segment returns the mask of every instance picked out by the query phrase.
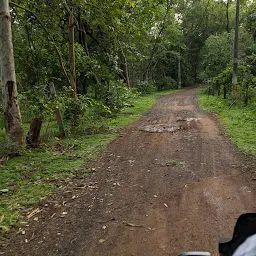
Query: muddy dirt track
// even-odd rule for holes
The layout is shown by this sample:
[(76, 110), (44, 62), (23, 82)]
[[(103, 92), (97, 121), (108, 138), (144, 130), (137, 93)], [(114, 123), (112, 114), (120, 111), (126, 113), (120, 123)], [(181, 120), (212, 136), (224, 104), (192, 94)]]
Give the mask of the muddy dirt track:
[(197, 106), (195, 94), (199, 89), (190, 89), (177, 94), (163, 97), (139, 120), (135, 122), (123, 131), (121, 137), (111, 144), (106, 152), (96, 161), (89, 165), (97, 170), (88, 178), (77, 180), (57, 195), (48, 199), (46, 207), (41, 207), (42, 212), (37, 215), (39, 219), (31, 222), (24, 235), (15, 235), (5, 249), (4, 255), (77, 256), (161, 256), (176, 255), (183, 251), (192, 250), (207, 250), (216, 255), (217, 251), (217, 242), (220, 236), (231, 236), (236, 219), (241, 213), (256, 211), (255, 189), (256, 184), (252, 167), (248, 166), (244, 156), (239, 153), (226, 137), (215, 118), (200, 110)]

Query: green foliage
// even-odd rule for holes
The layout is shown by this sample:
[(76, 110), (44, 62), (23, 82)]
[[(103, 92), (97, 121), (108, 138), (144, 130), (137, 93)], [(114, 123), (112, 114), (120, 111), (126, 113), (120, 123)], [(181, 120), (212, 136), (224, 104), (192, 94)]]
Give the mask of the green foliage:
[(223, 71), (231, 61), (232, 59), (232, 54), (233, 36), (232, 34), (232, 38), (230, 33), (224, 32), (223, 34), (217, 35), (212, 35), (206, 40), (204, 48), (202, 49), (203, 61), (202, 63), (204, 72), (206, 77), (204, 78), (213, 78)]
[(177, 83), (172, 77), (165, 76), (167, 77), (164, 77), (160, 80), (157, 81), (156, 84), (158, 90), (161, 91), (172, 89), (178, 88)]
[(255, 103), (247, 106), (235, 105), (230, 108), (230, 103), (220, 98), (217, 98), (212, 96), (208, 96), (201, 94), (200, 97), (200, 103), (203, 108), (208, 111), (216, 113), (220, 117), (223, 122), (228, 134), (232, 140), (237, 146), (241, 150), (248, 153), (256, 154), (256, 139), (255, 135), (256, 117), (256, 110), (255, 112), (256, 107)]
[(131, 101), (131, 99), (135, 98), (137, 95), (135, 92), (127, 88), (125, 84), (121, 81), (113, 81), (111, 80), (108, 85), (105, 86), (102, 91), (104, 97), (102, 100), (105, 105), (108, 106), (111, 112), (112, 113), (109, 113), (114, 115), (119, 112), (125, 107), (129, 106)]
[(137, 91), (143, 95), (150, 94), (153, 92), (155, 92), (157, 89), (155, 85), (154, 84), (147, 81), (137, 81), (136, 86)]
[[(236, 88), (237, 98), (237, 100), (239, 100), (243, 102), (245, 95), (246, 92), (248, 96), (248, 100), (251, 99), (255, 99), (256, 97), (256, 79), (251, 73), (251, 67), (249, 66), (239, 66), (238, 71), (238, 80), (239, 82)], [(231, 67), (229, 67), (215, 77), (212, 82), (211, 86), (215, 90), (215, 94), (217, 91), (219, 95), (223, 93), (223, 88), (226, 87), (227, 92), (231, 92), (231, 88), (232, 76), (233, 71)]]
[(86, 98), (82, 96), (76, 97), (78, 98), (65, 97), (65, 104), (64, 115), (64, 119), (70, 121), (72, 130), (76, 128), (84, 115), (85, 115), (86, 107)]

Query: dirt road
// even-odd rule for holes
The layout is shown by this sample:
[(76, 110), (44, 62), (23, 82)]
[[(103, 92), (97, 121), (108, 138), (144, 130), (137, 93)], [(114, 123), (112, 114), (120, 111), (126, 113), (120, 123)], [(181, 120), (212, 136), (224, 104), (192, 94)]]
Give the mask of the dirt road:
[(241, 213), (255, 211), (255, 201), (256, 183), (253, 179), (253, 169), (247, 166), (244, 158), (226, 138), (215, 119), (197, 107), (195, 95), (198, 89), (191, 89), (177, 94), (163, 97), (140, 120), (135, 122), (122, 132), (122, 136), (111, 144), (106, 152), (95, 162), (89, 165), (96, 170), (92, 176), (72, 183), (58, 195), (48, 199), (46, 207), (41, 207), (42, 211), (26, 230), (26, 234), (14, 236), (5, 250), (5, 255), (76, 256), (156, 256), (176, 255), (182, 251), (193, 250), (207, 250), (217, 254), (217, 241), (220, 236), (231, 236), (233, 227), (236, 219)]

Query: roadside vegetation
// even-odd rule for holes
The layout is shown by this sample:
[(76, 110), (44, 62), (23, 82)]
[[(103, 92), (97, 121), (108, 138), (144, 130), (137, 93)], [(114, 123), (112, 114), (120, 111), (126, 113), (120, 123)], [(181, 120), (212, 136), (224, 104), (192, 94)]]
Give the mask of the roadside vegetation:
[(200, 106), (205, 110), (214, 113), (221, 119), (223, 124), (226, 129), (228, 135), (237, 147), (242, 151), (251, 154), (256, 155), (256, 138), (255, 134), (256, 124), (256, 104), (254, 103), (246, 106), (242, 105), (237, 105), (231, 106), (232, 101), (227, 101), (219, 97), (215, 97), (211, 95), (207, 95), (204, 93), (199, 93)]

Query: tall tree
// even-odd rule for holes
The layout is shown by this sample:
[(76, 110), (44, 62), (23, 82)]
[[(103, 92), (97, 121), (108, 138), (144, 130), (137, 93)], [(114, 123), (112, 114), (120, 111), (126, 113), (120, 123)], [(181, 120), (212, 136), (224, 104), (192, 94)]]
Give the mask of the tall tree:
[(75, 60), (75, 56), (74, 41), (75, 43), (74, 34), (74, 16), (73, 11), (71, 8), (69, 15), (68, 29), (69, 39), (69, 56), (70, 74), (70, 82), (72, 90), (72, 96), (76, 98), (77, 96), (76, 81), (76, 77)]
[(9, 8), (9, 0), (1, 0), (0, 3), (0, 52), (2, 71), (3, 102), (5, 127), (6, 133), (6, 138), (8, 143), (16, 150), (20, 151), (24, 146), (24, 135), (18, 101), (18, 97), (16, 80), (14, 60), (11, 27), (11, 20)]
[(234, 103), (236, 99), (235, 93), (236, 93), (237, 78), (238, 68), (238, 45), (239, 27), (239, 17), (240, 5), (240, 1), (238, 0), (236, 0), (236, 23), (235, 30), (234, 47), (234, 51), (233, 68), (232, 86), (232, 99)]

